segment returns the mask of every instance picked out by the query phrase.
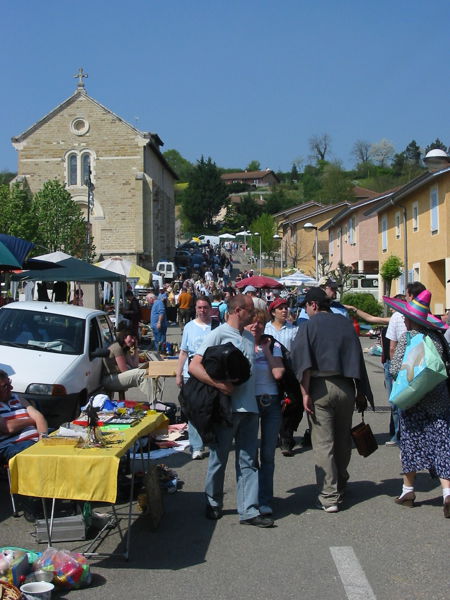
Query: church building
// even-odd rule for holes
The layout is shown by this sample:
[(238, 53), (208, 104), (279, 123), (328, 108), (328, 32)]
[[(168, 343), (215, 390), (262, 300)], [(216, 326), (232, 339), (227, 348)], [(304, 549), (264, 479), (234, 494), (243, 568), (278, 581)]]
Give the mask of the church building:
[(175, 221), (174, 186), (177, 176), (165, 159), (160, 149), (163, 144), (158, 134), (140, 131), (87, 94), (83, 80), (87, 76), (81, 68), (76, 76), (78, 83), (75, 93), (19, 136), (12, 138), (12, 142), (18, 153), (18, 174), (16, 181), (22, 182), (34, 195), (48, 179), (57, 179), (65, 184), (73, 199), (83, 210), (99, 260), (112, 256), (120, 256), (152, 270), (160, 259), (173, 260), (175, 245)]

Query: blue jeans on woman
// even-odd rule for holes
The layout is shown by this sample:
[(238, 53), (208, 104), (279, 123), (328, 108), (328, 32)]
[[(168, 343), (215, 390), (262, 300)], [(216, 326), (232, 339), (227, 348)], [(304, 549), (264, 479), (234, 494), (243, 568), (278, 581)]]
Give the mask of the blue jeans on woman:
[(272, 508), (271, 505), (273, 498), (273, 482), (275, 463), (275, 454), (282, 418), (280, 397), (278, 395), (260, 395), (256, 397), (260, 411), (260, 421), (261, 433), (260, 456), (259, 483), (259, 506), (265, 508)]

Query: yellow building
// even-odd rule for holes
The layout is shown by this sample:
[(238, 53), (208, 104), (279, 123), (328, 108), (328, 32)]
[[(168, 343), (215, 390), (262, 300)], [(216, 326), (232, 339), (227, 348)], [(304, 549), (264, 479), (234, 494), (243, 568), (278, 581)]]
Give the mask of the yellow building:
[(406, 282), (421, 281), (432, 293), (431, 311), (435, 314), (443, 314), (446, 308), (450, 308), (450, 287), (447, 282), (450, 278), (450, 166), (448, 158), (443, 152), (437, 170), (427, 172), (405, 185), (376, 207), (365, 214), (378, 214), (378, 252), (380, 268), (389, 256), (394, 255), (399, 257), (404, 265), (404, 275), (392, 284), (391, 295), (404, 292)]

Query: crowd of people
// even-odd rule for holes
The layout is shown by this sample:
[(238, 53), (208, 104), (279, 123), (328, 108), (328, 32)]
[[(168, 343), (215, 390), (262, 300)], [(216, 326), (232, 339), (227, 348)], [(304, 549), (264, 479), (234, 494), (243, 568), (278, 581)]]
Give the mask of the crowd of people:
[[(421, 333), (429, 336), (440, 356), (450, 363), (445, 323), (430, 313), (431, 294), (419, 281), (408, 284), (405, 297), (383, 298), (393, 311), (391, 316), (378, 318), (336, 301), (337, 283), (328, 278), (306, 292), (300, 305), (293, 310), (291, 299), (274, 290), (259, 290), (250, 284), (236, 287), (230, 280), (231, 256), (223, 249), (206, 245), (193, 275), (183, 275), (160, 290), (147, 293), (146, 301), (151, 310), (150, 320), (155, 350), (165, 343), (168, 324), (177, 321), (181, 329), (180, 351), (175, 381), (181, 390), (186, 390), (190, 377), (218, 393), (230, 409), (230, 422), (213, 418), (211, 436), (207, 445), (191, 419), (188, 426), (192, 459), (209, 458), (205, 485), (206, 517), (213, 520), (222, 518), (225, 470), (233, 442), (236, 455), (236, 500), (240, 523), (265, 528), (274, 526), (274, 478), (276, 447), (287, 457), (292, 456), (295, 443), (294, 435), (304, 411), (311, 435), (318, 493), (318, 507), (329, 513), (339, 513), (345, 498), (352, 444), (351, 427), (354, 409), (364, 411), (374, 403), (361, 346), (351, 318), (355, 316), (383, 326), (383, 360), (387, 395), (403, 366), (403, 359), (411, 338)], [(450, 517), (450, 402), (448, 382), (444, 381), (408, 410), (392, 409), (390, 446), (400, 446), (403, 484), (395, 503), (405, 507), (414, 506), (416, 472), (426, 470), (441, 481), (445, 518)], [(122, 310), (128, 326), (120, 330), (105, 362), (106, 371), (102, 382), (105, 390), (117, 391), (139, 386), (150, 402), (150, 382), (138, 360), (139, 303), (130, 290)], [(48, 432), (45, 419), (32, 407), (14, 396), (7, 375), (0, 371), (0, 458), (3, 462)], [(210, 347), (221, 347), (228, 342), (240, 350), (249, 364), (249, 378), (239, 383), (231, 376), (225, 380), (212, 376), (205, 367), (203, 357)], [(288, 375), (292, 375), (298, 388), (286, 387)], [(239, 273), (239, 280), (250, 278), (253, 271)]]
[[(350, 431), (355, 408), (363, 412), (374, 403), (361, 346), (351, 319), (353, 315), (388, 326), (385, 337), (387, 377), (396, 378), (409, 338), (422, 331), (431, 337), (439, 353), (445, 358), (447, 341), (439, 332), (446, 329), (444, 322), (430, 314), (430, 293), (418, 282), (408, 284), (406, 298), (384, 299), (387, 305), (395, 309), (393, 316), (385, 318), (372, 317), (353, 307), (345, 307), (336, 301), (336, 283), (328, 279), (308, 291), (302, 303), (302, 311), (294, 320), (287, 298), (277, 296), (270, 301), (249, 285), (237, 293), (230, 291), (225, 314), (218, 327), (212, 325), (210, 301), (203, 301), (203, 314), (196, 316), (198, 334), (192, 341), (188, 331), (182, 342), (184, 377), (180, 369), (176, 381), (181, 387), (186, 377), (192, 376), (230, 396), (233, 414), (232, 428), (220, 423), (215, 430), (215, 442), (209, 444), (209, 460), (206, 481), (206, 516), (210, 519), (222, 518), (224, 472), (233, 439), (236, 451), (237, 505), (241, 523), (265, 527), (273, 526), (273, 483), (275, 449), (279, 444), (285, 457), (292, 455), (295, 429), (283, 423), (282, 381), (286, 367), (282, 349), (290, 351), (290, 363), (300, 384), (302, 402), (311, 434), (318, 491), (318, 506), (328, 513), (337, 513), (344, 502), (352, 444)], [(411, 409), (402, 411), (393, 407), (391, 423), (392, 437), (386, 444), (400, 446), (404, 483), (396, 503), (406, 507), (415, 505), (414, 479), (417, 471), (426, 470), (441, 480), (445, 518), (450, 516), (450, 398), (445, 381)], [(202, 366), (202, 357), (208, 347), (223, 344), (229, 341), (243, 351), (252, 366), (252, 376), (245, 386), (214, 380)], [(208, 452), (198, 436), (193, 458), (201, 458)], [(419, 320), (412, 309), (417, 302), (424, 312)], [(268, 342), (268, 335), (276, 341), (271, 346)], [(385, 386), (389, 397), (390, 386)]]

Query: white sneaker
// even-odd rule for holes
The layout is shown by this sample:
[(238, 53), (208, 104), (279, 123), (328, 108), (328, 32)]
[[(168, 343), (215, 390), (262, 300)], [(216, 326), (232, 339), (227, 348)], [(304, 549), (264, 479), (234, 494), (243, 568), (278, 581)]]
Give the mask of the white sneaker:
[(327, 507), (323, 506), (322, 507), (323, 510), (328, 513), (337, 513), (338, 511), (339, 510), (337, 505), (332, 505)]
[(203, 450), (194, 450), (192, 453), (192, 459), (195, 460), (199, 460), (203, 459), (205, 455)]
[(327, 507), (318, 502), (316, 506), (321, 509), (328, 513), (337, 513), (339, 510), (338, 506), (336, 505), (327, 506)]

